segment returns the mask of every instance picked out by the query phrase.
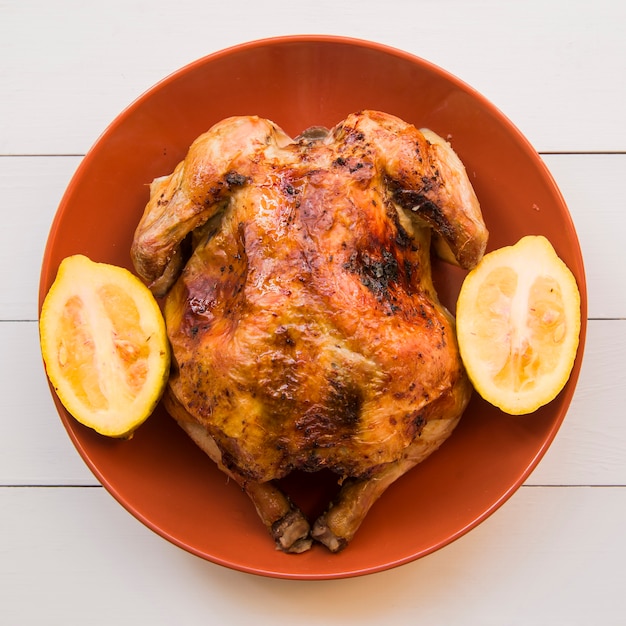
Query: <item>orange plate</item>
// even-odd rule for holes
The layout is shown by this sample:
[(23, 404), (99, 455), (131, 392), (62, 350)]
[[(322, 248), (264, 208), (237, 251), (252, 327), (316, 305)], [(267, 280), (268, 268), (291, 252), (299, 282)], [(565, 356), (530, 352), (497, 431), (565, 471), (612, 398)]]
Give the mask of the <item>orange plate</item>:
[[(277, 552), (246, 496), (213, 465), (160, 408), (129, 442), (105, 439), (75, 422), (54, 397), (61, 419), (80, 454), (102, 484), (127, 510), (164, 538), (207, 560), (247, 572), (283, 578), (322, 579), (355, 576), (391, 568), (429, 554), (468, 532), (506, 501), (526, 479), (552, 442), (570, 404), (580, 369), (586, 329), (586, 290), (583, 263), (575, 229), (561, 194), (539, 156), (518, 130), (489, 102), (455, 77), (412, 55), (369, 42), (329, 36), (295, 36), (251, 42), (219, 52), (188, 65), (152, 88), (115, 119), (82, 161), (63, 198), (51, 230), (43, 262), (39, 295), (41, 304), (63, 257), (77, 253), (130, 268), (129, 250), (133, 234), (148, 197), (148, 182), (171, 171), (195, 137), (226, 116), (255, 114), (272, 119), (293, 136), (312, 125), (332, 126), (350, 113), (365, 108), (380, 109), (449, 138), (465, 164), (479, 198), (490, 234), (489, 249), (511, 244), (525, 234), (544, 234), (577, 277), (582, 297), (581, 347), (569, 382), (557, 399), (531, 416), (510, 418), (475, 396), (455, 433), (436, 454), (391, 486), (370, 512), (350, 547), (334, 556), (319, 546), (297, 557)], [(307, 512), (320, 511), (335, 486), (330, 475), (293, 475), (284, 483), (295, 501)], [(458, 269), (436, 264), (436, 278), (442, 300), (453, 310), (462, 275)]]

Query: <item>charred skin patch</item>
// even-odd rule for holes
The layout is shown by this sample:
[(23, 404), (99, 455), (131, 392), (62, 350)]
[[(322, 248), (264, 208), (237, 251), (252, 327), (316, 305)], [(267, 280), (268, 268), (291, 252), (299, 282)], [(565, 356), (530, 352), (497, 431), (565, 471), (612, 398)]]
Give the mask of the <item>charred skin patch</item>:
[(248, 182), (248, 178), (246, 176), (239, 173), (235, 171), (228, 171), (225, 176), (225, 181), (229, 188), (237, 187), (241, 187)]
[(389, 250), (382, 250), (380, 256), (373, 254), (366, 250), (362, 251), (358, 250), (352, 253), (347, 261), (343, 264), (343, 268), (351, 273), (356, 274), (360, 279), (363, 285), (368, 288), (378, 301), (385, 301), (391, 299), (390, 288), (398, 282), (399, 274), (399, 269), (397, 261), (394, 255)]
[(425, 196), (423, 192), (418, 192), (400, 188), (396, 188), (393, 192), (393, 198), (396, 203), (404, 209), (417, 214), (447, 240), (452, 241), (454, 237), (454, 228), (442, 211), (437, 205)]
[(405, 416), (404, 423), (408, 426), (410, 439), (414, 439), (419, 437), (423, 429), (427, 422), (427, 418), (423, 411), (415, 411)]
[(327, 385), (323, 400), (320, 404), (313, 406), (307, 411), (303, 412), (295, 421), (295, 428), (302, 440), (305, 448), (309, 448), (303, 468), (307, 471), (316, 471), (326, 464), (325, 455), (317, 455), (314, 451), (337, 447), (338, 442), (344, 441), (348, 446), (351, 439), (360, 427), (364, 399), (362, 389), (352, 381), (343, 378), (339, 376), (327, 378)]
[(349, 156), (345, 157), (341, 156), (337, 157), (332, 163), (333, 167), (345, 169), (348, 174), (353, 175), (355, 179), (368, 180), (371, 178), (374, 166), (367, 152), (360, 157), (356, 156)]
[(329, 387), (328, 402), (330, 413), (334, 415), (338, 427), (352, 432), (359, 424), (364, 399), (362, 388), (351, 382), (346, 382), (339, 378), (333, 378), (329, 380)]

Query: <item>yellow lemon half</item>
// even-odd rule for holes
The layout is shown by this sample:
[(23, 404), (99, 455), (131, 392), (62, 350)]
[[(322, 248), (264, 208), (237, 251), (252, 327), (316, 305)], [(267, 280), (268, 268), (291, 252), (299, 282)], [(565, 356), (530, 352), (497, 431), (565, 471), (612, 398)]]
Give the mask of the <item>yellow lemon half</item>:
[(525, 236), (514, 245), (498, 249), (484, 256), (479, 265), (466, 276), (457, 301), (457, 332), (461, 356), (474, 387), (483, 398), (507, 413), (517, 415), (530, 413), (554, 399), (568, 381), (576, 356), (580, 331), (580, 294), (574, 276), (544, 236)]
[(76, 420), (104, 435), (115, 437), (128, 437), (152, 413), (162, 394), (169, 375), (170, 353), (163, 317), (158, 305), (148, 288), (136, 277), (124, 268), (92, 261), (83, 255), (66, 257), (61, 263), (55, 280), (47, 294), (42, 307), (39, 324), (41, 348), (47, 374), (61, 402)]

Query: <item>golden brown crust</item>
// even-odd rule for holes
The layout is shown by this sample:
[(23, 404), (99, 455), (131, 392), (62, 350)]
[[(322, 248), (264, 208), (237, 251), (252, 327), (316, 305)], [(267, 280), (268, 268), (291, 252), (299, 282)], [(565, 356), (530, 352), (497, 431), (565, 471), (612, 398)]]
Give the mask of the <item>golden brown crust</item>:
[[(453, 318), (439, 303), (431, 280), (430, 253), (431, 228), (439, 234), (462, 267), (471, 267), (481, 258), (487, 238), (478, 203), (464, 171), (460, 172), (446, 148), (396, 117), (369, 111), (351, 115), (325, 135), (321, 131), (293, 142), (273, 123), (257, 118), (229, 118), (198, 139), (172, 175), (156, 182), (132, 246), (137, 271), (156, 286), (168, 288), (175, 275), (161, 278), (192, 231), (191, 256), (167, 296), (164, 310), (174, 358), (168, 393), (179, 414), (201, 426), (220, 451), (219, 465), (255, 493), (256, 485), (279, 479), (293, 470), (317, 471), (325, 467), (356, 481), (329, 519), (353, 510), (352, 517), (332, 530), (332, 523), (317, 526), (333, 545), (347, 542), (384, 485), (435, 449), (451, 432), (470, 397), (471, 389), (458, 354)], [(268, 496), (267, 511), (274, 510), (276, 499)]]
[[(215, 154), (210, 132), (192, 146), (176, 191), (164, 193), (174, 198), (183, 187), (209, 217), (228, 190), (230, 197), (216, 232), (197, 244), (182, 276), (168, 296), (165, 315), (178, 369), (172, 377), (171, 390), (218, 442), (227, 461), (248, 477), (261, 481), (277, 478), (296, 468), (313, 471), (327, 466), (343, 475), (359, 476), (396, 459), (419, 434), (440, 399), (448, 394), (468, 394), (451, 319), (438, 303), (430, 277), (429, 230), (402, 222), (394, 202), (403, 203), (402, 192), (422, 187), (420, 192), (436, 198), (436, 178), (427, 159), (429, 144), (416, 129), (380, 113), (352, 115), (321, 142), (268, 147), (266, 138), (259, 147), (235, 150), (240, 135), (218, 135), (222, 155), (237, 152), (237, 159), (222, 165), (224, 184), (217, 185), (217, 165), (206, 165), (202, 150)], [(196, 225), (198, 214), (183, 206), (178, 219)], [(450, 209), (447, 197), (440, 213), (453, 221), (464, 207)], [(277, 134), (273, 126), (254, 120), (251, 128)], [(457, 219), (454, 232), (463, 232), (463, 223)], [(169, 226), (165, 238), (178, 239)]]

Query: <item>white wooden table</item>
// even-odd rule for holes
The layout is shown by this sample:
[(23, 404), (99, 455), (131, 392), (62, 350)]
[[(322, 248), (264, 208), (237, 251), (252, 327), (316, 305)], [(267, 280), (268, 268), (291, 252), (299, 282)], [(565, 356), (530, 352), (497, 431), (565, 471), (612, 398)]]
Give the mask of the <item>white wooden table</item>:
[[(191, 0), (108, 0), (99, 4), (76, 0), (8, 0), (0, 3), (0, 275), (0, 624), (361, 624), (534, 624), (625, 624), (626, 620), (626, 271), (623, 240), (626, 229), (626, 119), (626, 4), (615, 0), (528, 0), (520, 3), (495, 0), (358, 0), (272, 0), (238, 3)], [(97, 483), (70, 443), (52, 404), (40, 359), (36, 319), (39, 267), (49, 227), (63, 192), (82, 156), (119, 111), (162, 77), (205, 54), (248, 40), (297, 33), (336, 34), (368, 39), (400, 48), (436, 63), (471, 84), (507, 114), (544, 157), (568, 203), (580, 237), (589, 285), (589, 325), (585, 359), (574, 401), (552, 448), (523, 487), (484, 524), (439, 552), (394, 570), (359, 578), (321, 582), (275, 580), (233, 571), (196, 558), (158, 537), (132, 517)]]

